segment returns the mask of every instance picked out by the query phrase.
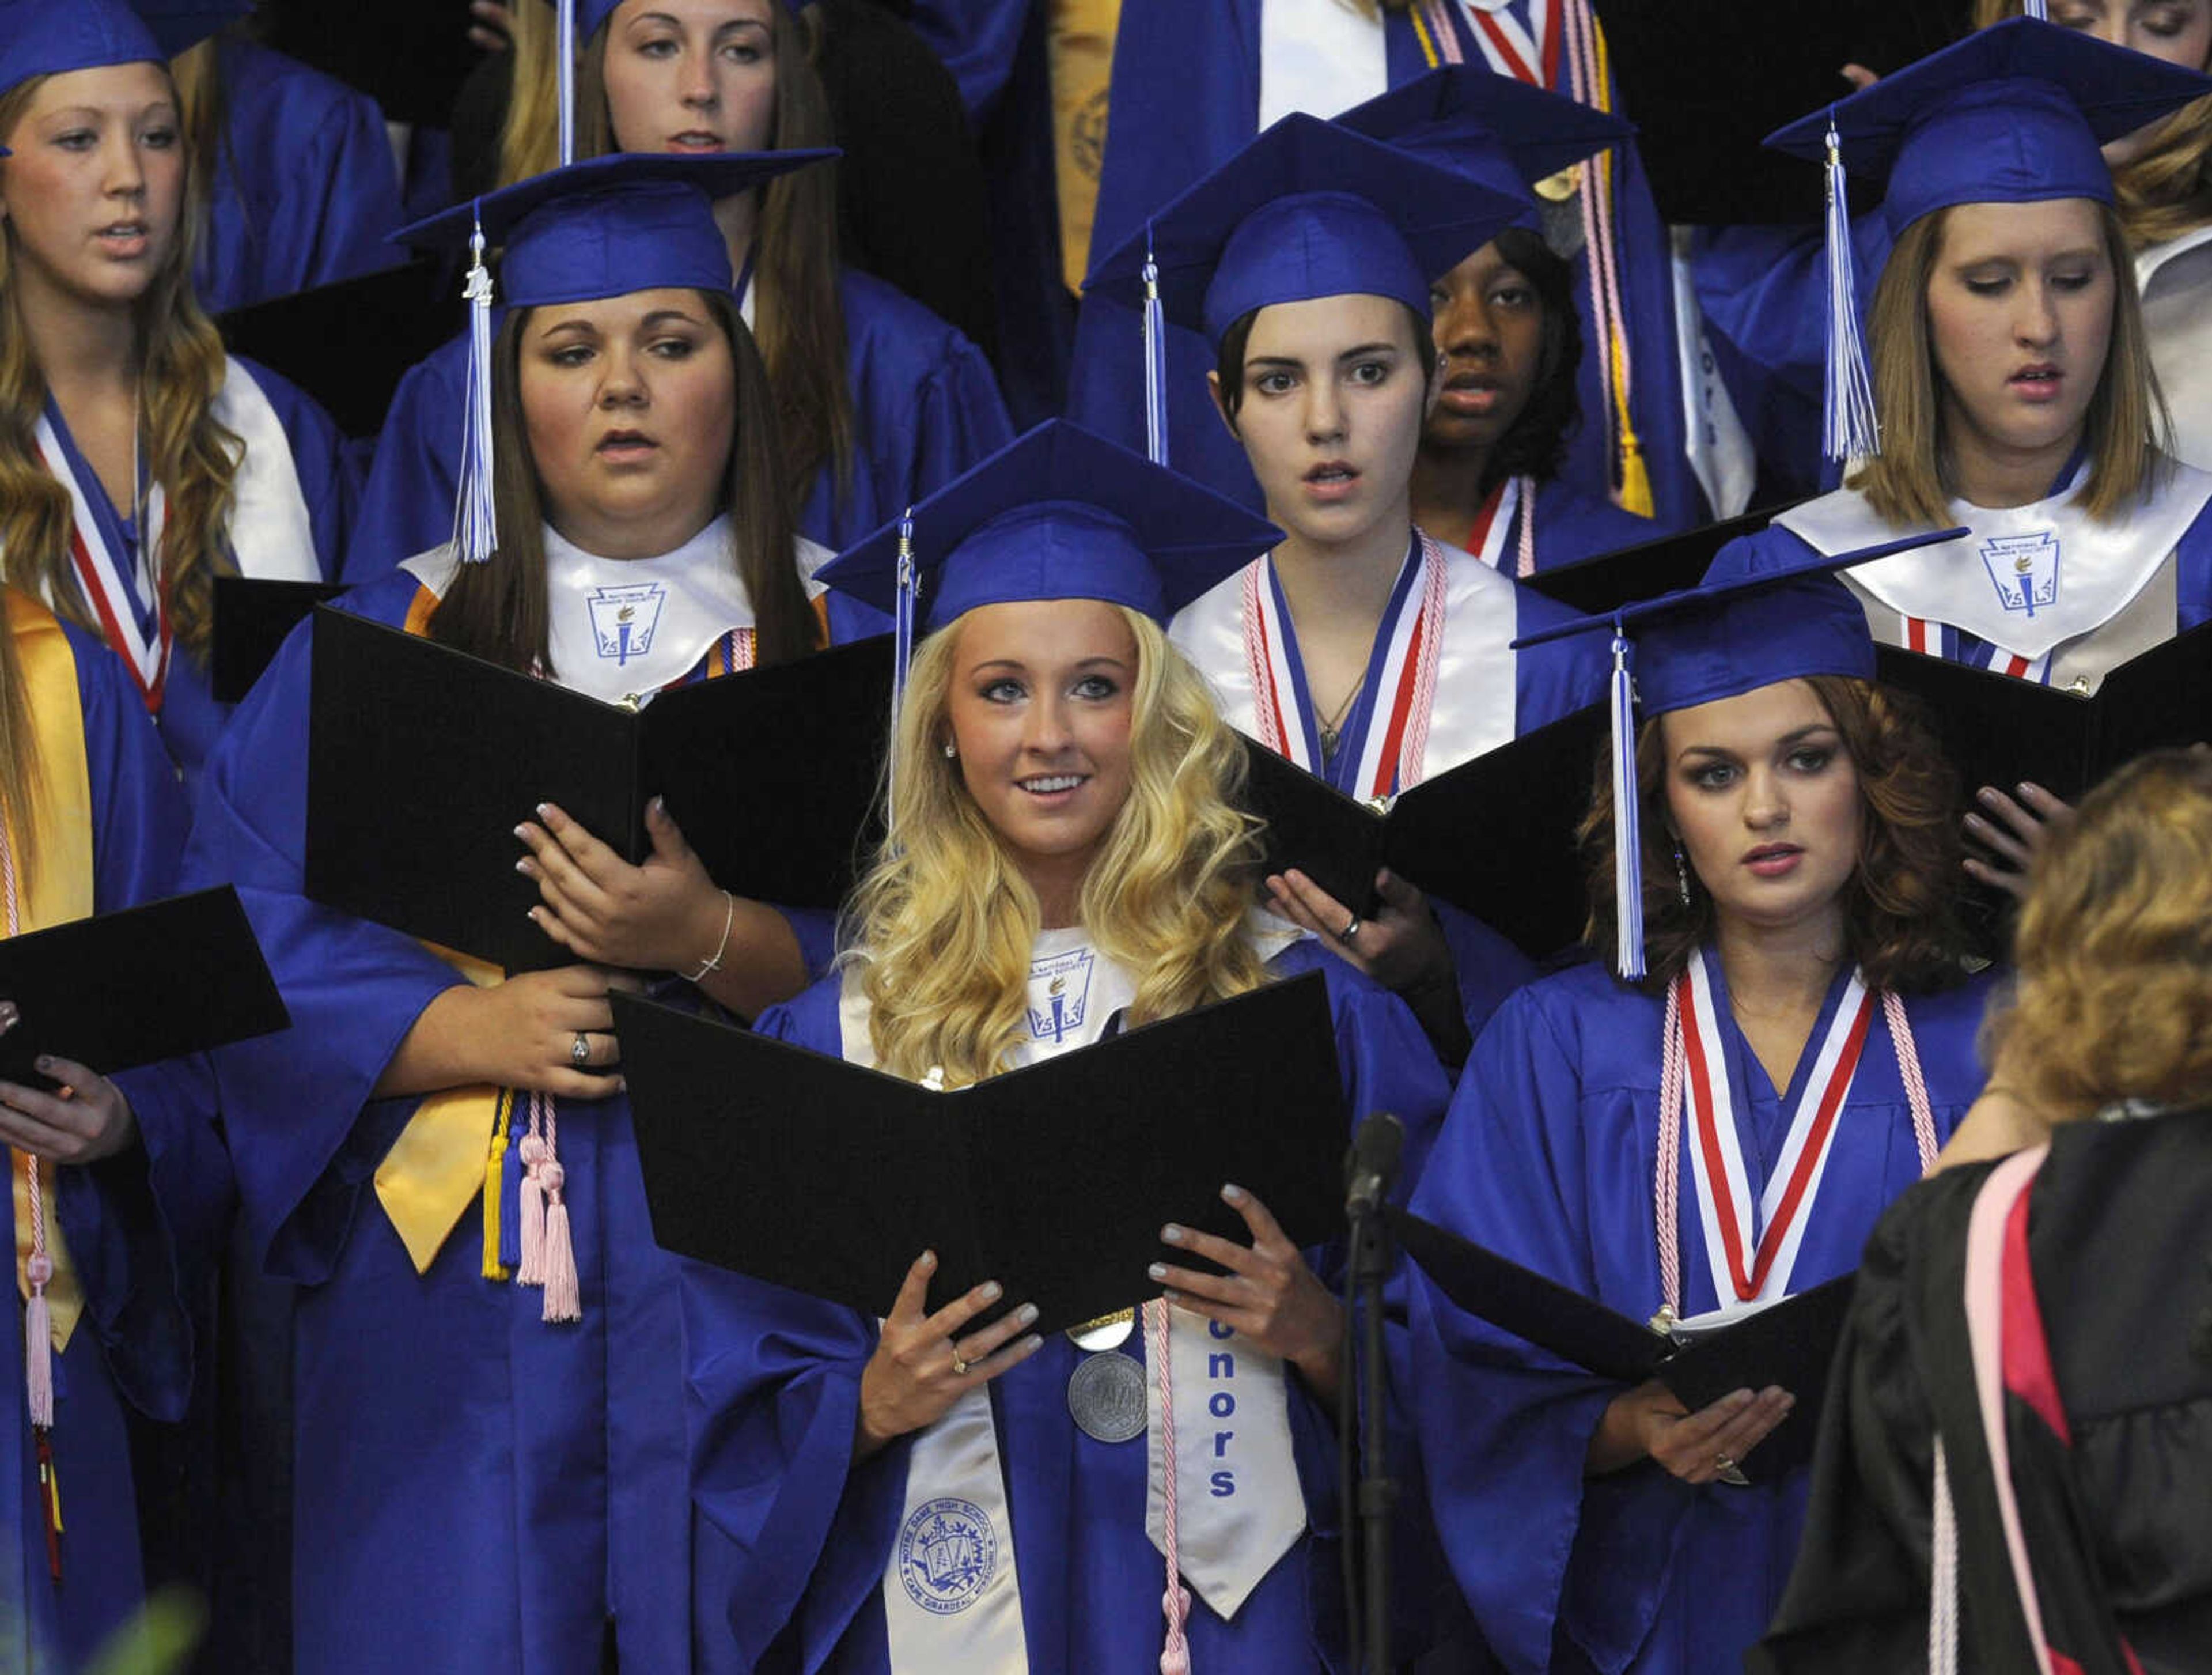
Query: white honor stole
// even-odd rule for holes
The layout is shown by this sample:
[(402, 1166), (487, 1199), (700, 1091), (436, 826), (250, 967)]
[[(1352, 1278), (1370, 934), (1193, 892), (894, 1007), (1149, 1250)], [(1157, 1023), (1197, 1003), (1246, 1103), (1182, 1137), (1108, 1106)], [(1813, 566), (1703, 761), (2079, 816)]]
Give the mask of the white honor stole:
[(1878, 1003), (1854, 971), (1820, 1043), (1776, 1164), (1754, 1206), (1749, 1189), (1729, 1074), (1725, 1037), (1709, 971), (1710, 950), (1700, 949), (1692, 959), (1677, 988), (1684, 1055), (1684, 1090), (1690, 1118), (1684, 1143), (1688, 1150), (1708, 1264), (1720, 1304), (1716, 1314), (1683, 1323), (1693, 1326), (1761, 1309), (1790, 1294), (1790, 1279)]
[(1370, 16), (1343, 0), (1256, 0), (1260, 12), (1259, 100), (1255, 126), (1262, 131), (1285, 115), (1300, 111), (1327, 119), (1388, 90), (1386, 35), (1380, 11)]
[[(2212, 497), (2212, 475), (2161, 459), (2163, 476), (2148, 499), (2127, 516), (2108, 523), (2092, 520), (2073, 500), (2087, 468), (2086, 465), (2058, 495), (2019, 508), (1984, 509), (1953, 500), (1948, 515), (1972, 532), (1965, 537), (1856, 567), (1844, 578), (1869, 606), (1869, 624), (1878, 639), (1929, 655), (1947, 655), (1945, 627), (1972, 635), (1990, 649), (1980, 662), (2000, 673), (2093, 691), (2110, 669), (2174, 634), (2172, 554), (2182, 536)], [(1844, 489), (1784, 513), (1775, 521), (1827, 556), (1894, 538), (1897, 532), (1877, 516), (1858, 492)], [(2161, 622), (2148, 621), (2149, 606), (2161, 594), (2169, 602)]]

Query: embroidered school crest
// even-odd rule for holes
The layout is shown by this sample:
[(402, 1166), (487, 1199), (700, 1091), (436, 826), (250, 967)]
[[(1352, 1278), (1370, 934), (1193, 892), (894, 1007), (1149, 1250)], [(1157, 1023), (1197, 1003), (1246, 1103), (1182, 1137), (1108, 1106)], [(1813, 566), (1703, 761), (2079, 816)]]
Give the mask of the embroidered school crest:
[(996, 1538), (990, 1519), (977, 1505), (964, 1499), (948, 1497), (927, 1501), (910, 1515), (900, 1534), (898, 1544), (899, 1575), (910, 1599), (924, 1611), (937, 1616), (956, 1615), (974, 1604), (991, 1582), (996, 1570)]
[(2004, 610), (2023, 612), (2032, 619), (2039, 610), (2056, 605), (2059, 589), (2059, 545), (2055, 532), (2045, 531), (2026, 535), (1994, 537), (1984, 544), (1979, 551)]
[(1076, 950), (1032, 962), (1030, 974), (1028, 1017), (1032, 1039), (1060, 1043), (1067, 1031), (1081, 1028), (1085, 1019), (1095, 957), (1089, 950)]
[(598, 588), (586, 596), (598, 656), (623, 665), (649, 652), (665, 598), (665, 588), (657, 582)]

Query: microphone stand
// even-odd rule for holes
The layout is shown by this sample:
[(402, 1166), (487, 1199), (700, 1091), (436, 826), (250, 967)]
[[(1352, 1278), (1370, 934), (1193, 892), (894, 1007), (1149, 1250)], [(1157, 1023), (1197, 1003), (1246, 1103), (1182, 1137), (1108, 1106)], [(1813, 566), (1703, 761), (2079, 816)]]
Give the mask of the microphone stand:
[[(1380, 1145), (1364, 1148), (1356, 1140), (1346, 1209), (1350, 1246), (1348, 1292), (1358, 1312), (1358, 1429), (1360, 1458), (1355, 1503), (1364, 1558), (1359, 1666), (1370, 1675), (1388, 1675), (1392, 1667), (1390, 1624), (1390, 1527), (1400, 1487), (1389, 1471), (1385, 1417), (1388, 1401), (1388, 1374), (1384, 1344), (1384, 1287), (1393, 1263), (1393, 1246), (1384, 1211), (1386, 1197), (1397, 1167), (1403, 1132), (1395, 1117), (1380, 1113), (1369, 1118), (1363, 1130), (1382, 1125), (1395, 1131)], [(1356, 1422), (1354, 1414), (1341, 1416), (1347, 1440)]]

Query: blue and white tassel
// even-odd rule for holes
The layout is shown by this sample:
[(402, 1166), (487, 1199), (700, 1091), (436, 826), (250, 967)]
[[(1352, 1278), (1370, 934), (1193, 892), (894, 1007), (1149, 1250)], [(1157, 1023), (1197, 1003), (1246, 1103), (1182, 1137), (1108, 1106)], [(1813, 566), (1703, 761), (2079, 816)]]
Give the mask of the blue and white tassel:
[(1837, 131), (1832, 120), (1826, 137), (1826, 254), (1827, 271), (1827, 334), (1824, 413), (1824, 453), (1829, 460), (1840, 462), (1872, 457), (1879, 453), (1879, 429), (1868, 362), (1860, 325), (1846, 178)]
[(490, 370), (492, 280), (484, 261), (484, 235), (478, 213), (471, 240), (471, 262), (463, 292), (469, 309), (469, 358), (464, 416), (464, 436), (457, 494), (454, 538), (456, 553), (464, 563), (488, 562), (498, 544), (494, 487)]
[(897, 744), (917, 624), (921, 578), (913, 551), (914, 509), (909, 505), (900, 518), (894, 615), (894, 667), (889, 770), (890, 810), (896, 811), (898, 770)]
[(1142, 273), (1146, 295), (1142, 315), (1145, 403), (1148, 460), (1156, 465), (1167, 466), (1167, 419), (1164, 402), (1165, 352), (1164, 314), (1158, 291), (1158, 271), (1151, 246), (1151, 228), (1147, 227), (1147, 251)]
[(559, 164), (565, 168), (575, 161), (575, 67), (580, 43), (575, 39), (575, 0), (556, 0), (556, 53), (558, 109)]
[(2048, 12), (2046, 0), (2024, 0), (2023, 14), (2026, 17), (2039, 21), (2048, 21)]
[(1632, 648), (1617, 619), (1612, 646), (1613, 663), (1610, 685), (1612, 786), (1613, 804), (1617, 935), (1616, 970), (1626, 981), (1639, 981), (1645, 974), (1638, 786), (1636, 768), (1634, 694), (1629, 661)]

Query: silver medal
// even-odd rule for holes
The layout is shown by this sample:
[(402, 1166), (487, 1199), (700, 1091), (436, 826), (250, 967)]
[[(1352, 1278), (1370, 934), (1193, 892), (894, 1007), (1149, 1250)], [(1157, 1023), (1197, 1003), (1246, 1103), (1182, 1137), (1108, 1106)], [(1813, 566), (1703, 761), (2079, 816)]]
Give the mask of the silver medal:
[(1087, 1356), (1076, 1368), (1070, 1379), (1067, 1393), (1068, 1408), (1076, 1423), (1088, 1435), (1101, 1442), (1117, 1443), (1129, 1440), (1145, 1433), (1147, 1422), (1147, 1404), (1144, 1368), (1135, 1359), (1115, 1350)]

